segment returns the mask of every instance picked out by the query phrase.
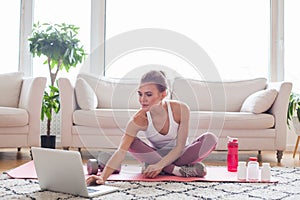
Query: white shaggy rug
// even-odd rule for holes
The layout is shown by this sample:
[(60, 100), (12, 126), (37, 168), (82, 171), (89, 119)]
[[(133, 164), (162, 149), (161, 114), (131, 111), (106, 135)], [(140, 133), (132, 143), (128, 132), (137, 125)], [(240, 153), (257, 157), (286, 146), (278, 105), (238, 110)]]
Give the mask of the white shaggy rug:
[[(287, 168), (275, 167), (271, 169), (271, 171), (273, 177), (280, 181), (276, 184), (272, 183), (234, 183), (212, 182), (120, 182), (110, 181), (109, 185), (119, 186), (120, 190), (116, 192), (102, 196), (97, 197), (92, 199), (118, 200), (141, 199), (163, 199), (167, 200), (174, 199), (186, 200), (201, 199), (282, 199), (286, 200), (295, 199), (300, 199), (300, 168)], [(21, 200), (34, 199), (40, 200), (49, 199), (84, 199), (84, 198), (67, 194), (45, 191), (41, 191), (37, 180), (23, 179), (11, 179), (5, 174), (0, 175), (0, 199), (23, 199)]]

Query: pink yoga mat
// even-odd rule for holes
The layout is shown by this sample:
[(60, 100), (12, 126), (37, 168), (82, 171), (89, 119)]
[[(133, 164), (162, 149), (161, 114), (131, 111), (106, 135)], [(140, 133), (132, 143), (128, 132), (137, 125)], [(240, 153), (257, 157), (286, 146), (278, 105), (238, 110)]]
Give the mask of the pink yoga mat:
[[(108, 180), (115, 181), (144, 181), (148, 182), (171, 181), (185, 182), (196, 181), (223, 182), (262, 182), (260, 181), (250, 181), (246, 180), (242, 181), (237, 179), (237, 172), (228, 172), (226, 167), (207, 166), (207, 174), (204, 178), (192, 177), (181, 177), (169, 175), (160, 175), (155, 178), (147, 178), (142, 175), (144, 174), (126, 171), (119, 174), (112, 174)], [(31, 179), (37, 179), (37, 177), (33, 161), (24, 164), (7, 172), (7, 173), (11, 178), (24, 179), (26, 178)], [(279, 181), (271, 177), (271, 181), (265, 183), (275, 183)], [(87, 167), (83, 166), (85, 171), (86, 173), (86, 168)]]
[(30, 161), (26, 163), (7, 172), (6, 172), (8, 176), (12, 177), (10, 178), (23, 179), (28, 179), (26, 178), (33, 179), (37, 179), (37, 175), (35, 170), (34, 163), (33, 161)]

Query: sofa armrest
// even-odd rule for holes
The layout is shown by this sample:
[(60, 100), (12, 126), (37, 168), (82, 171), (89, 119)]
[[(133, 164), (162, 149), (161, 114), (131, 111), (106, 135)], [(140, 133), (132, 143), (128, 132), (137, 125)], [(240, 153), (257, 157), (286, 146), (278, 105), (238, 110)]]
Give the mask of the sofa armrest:
[(267, 88), (273, 88), (277, 90), (278, 94), (270, 110), (270, 113), (274, 115), (275, 119), (276, 138), (276, 142), (275, 146), (277, 146), (278, 150), (285, 150), (286, 146), (287, 128), (287, 113), (289, 98), (292, 88), (292, 83), (290, 82), (272, 82), (268, 83)]
[(44, 77), (35, 77), (33, 78), (24, 78), (22, 84), (19, 102), (19, 108), (24, 108), (22, 109), (28, 110), (27, 111), (29, 115), (29, 129), (28, 144), (31, 146), (40, 146), (40, 122), (41, 110), (43, 95), (47, 79)]
[(58, 81), (58, 85), (60, 94), (61, 110), (60, 109), (61, 115), (61, 141), (62, 147), (66, 148), (70, 146), (72, 138), (73, 115), (74, 110), (75, 112), (76, 106), (76, 101), (75, 97), (74, 88), (69, 79), (65, 78), (59, 78)]

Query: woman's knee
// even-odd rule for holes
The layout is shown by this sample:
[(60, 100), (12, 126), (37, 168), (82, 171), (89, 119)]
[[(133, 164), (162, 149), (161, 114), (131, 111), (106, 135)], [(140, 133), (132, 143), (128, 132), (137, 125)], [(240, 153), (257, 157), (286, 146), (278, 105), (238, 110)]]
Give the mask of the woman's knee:
[(216, 144), (218, 140), (218, 137), (214, 134), (210, 132), (206, 132), (204, 135), (207, 141), (208, 140), (212, 142), (212, 143)]
[(212, 144), (210, 145), (215, 146), (217, 143), (218, 139), (216, 135), (210, 132), (207, 132), (199, 136), (195, 142), (197, 141), (201, 141), (205, 143), (206, 144)]

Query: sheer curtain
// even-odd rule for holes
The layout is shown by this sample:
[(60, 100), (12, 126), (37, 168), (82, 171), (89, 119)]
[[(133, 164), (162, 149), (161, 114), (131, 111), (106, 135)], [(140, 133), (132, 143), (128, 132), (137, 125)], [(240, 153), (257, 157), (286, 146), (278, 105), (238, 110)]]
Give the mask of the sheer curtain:
[(285, 30), (284, 34), (285, 34), (284, 38), (285, 44), (285, 60), (284, 64), (285, 68), (285, 80), (287, 80), (293, 82), (293, 91), (300, 93), (300, 58), (299, 60), (300, 51), (299, 46), (300, 48), (300, 31), (299, 26), (300, 12), (299, 14), (300, 6), (300, 1), (298, 0), (285, 0), (284, 11), (284, 26)]
[(0, 50), (1, 60), (0, 73), (5, 73), (18, 71), (19, 55), (19, 43), (20, 11), (20, 0), (12, 0), (8, 1), (1, 1), (0, 12), (0, 27), (1, 25), (0, 38), (1, 47)]

